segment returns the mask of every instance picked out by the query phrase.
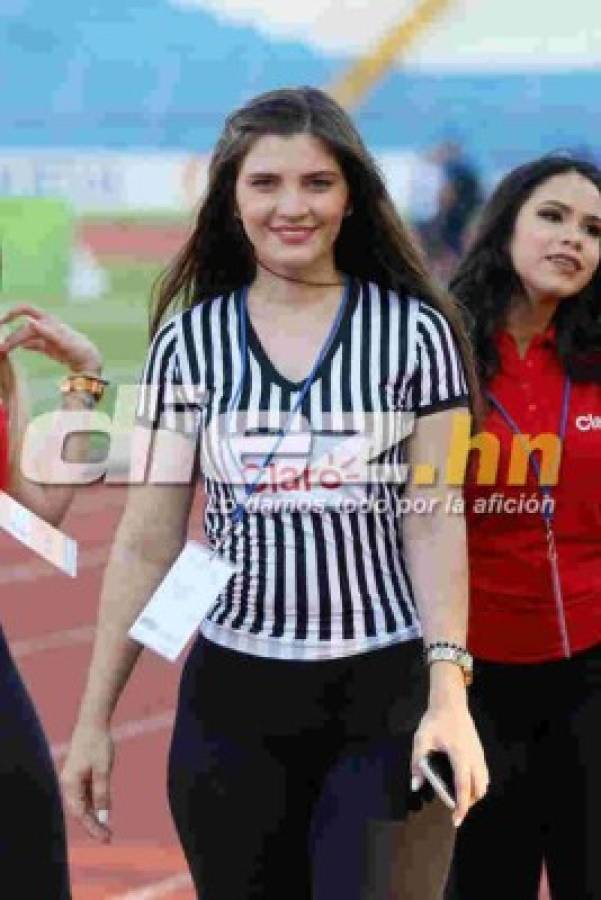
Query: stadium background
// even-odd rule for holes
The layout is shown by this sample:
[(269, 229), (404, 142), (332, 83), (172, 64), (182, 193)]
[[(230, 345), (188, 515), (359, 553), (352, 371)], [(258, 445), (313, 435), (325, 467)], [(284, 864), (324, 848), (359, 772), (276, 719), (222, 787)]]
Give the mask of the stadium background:
[[(2, 251), (1, 309), (20, 299), (33, 299), (93, 336), (103, 350), (112, 387), (102, 408), (111, 413), (116, 385), (136, 382), (147, 342), (147, 301), (154, 278), (182, 241), (203, 186), (208, 155), (227, 112), (252, 95), (275, 86), (309, 84), (336, 89), (358, 59), (371, 65), (358, 70), (347, 102), (371, 150), (377, 155), (401, 211), (415, 217), (430, 150), (447, 139), (460, 143), (487, 191), (506, 169), (534, 155), (554, 149), (573, 149), (599, 159), (601, 33), (590, 0), (574, 0), (564, 17), (539, 0), (522, 10), (516, 0), (378, 0), (368, 16), (366, 4), (345, 0), (290, 3), (286, 14), (270, 0), (106, 0), (85, 4), (45, 4), (39, 0), (1, 0), (0, 15), (0, 244)], [(81, 490), (63, 528), (80, 541), (80, 575), (72, 582), (0, 532), (1, 618), (50, 738), (58, 766), (63, 758), (89, 656), (101, 574), (124, 495), (121, 486), (91, 486)], [(119, 749), (114, 782), (114, 842), (99, 848), (70, 824), (70, 844), (75, 900), (191, 898), (192, 893), (167, 810), (164, 783), (165, 760), (179, 670), (146, 653), (122, 700), (114, 726)], [(22, 354), (18, 361), (27, 374), (32, 414), (55, 405), (59, 370), (52, 362)], [(424, 7), (427, 15), (386, 48), (400, 22), (411, 21)]]

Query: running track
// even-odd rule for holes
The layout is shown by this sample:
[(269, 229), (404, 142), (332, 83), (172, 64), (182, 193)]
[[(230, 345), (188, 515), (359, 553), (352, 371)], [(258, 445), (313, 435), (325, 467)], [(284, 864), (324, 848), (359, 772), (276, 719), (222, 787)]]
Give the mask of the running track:
[[(113, 842), (109, 845), (95, 844), (76, 823), (69, 822), (69, 842), (75, 900), (153, 900), (160, 897), (191, 900), (194, 896), (168, 811), (165, 787), (165, 765), (180, 666), (170, 664), (148, 652), (143, 654), (120, 702), (113, 724), (117, 750), (113, 781)], [(34, 699), (60, 770), (82, 690), (89, 657), (102, 572), (124, 497), (123, 488), (102, 485), (80, 491), (62, 528), (80, 541), (79, 577), (71, 580), (15, 543), (6, 533), (0, 532), (2, 620), (14, 657)]]

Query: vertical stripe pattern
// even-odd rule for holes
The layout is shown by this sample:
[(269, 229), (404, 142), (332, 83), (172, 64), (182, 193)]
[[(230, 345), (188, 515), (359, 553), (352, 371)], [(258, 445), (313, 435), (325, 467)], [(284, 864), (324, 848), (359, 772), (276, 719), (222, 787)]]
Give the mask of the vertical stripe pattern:
[[(399, 504), (404, 492), (403, 476), (406, 453), (398, 425), (400, 413), (427, 414), (467, 403), (467, 387), (460, 358), (449, 324), (437, 310), (422, 301), (400, 297), (373, 284), (355, 281), (337, 334), (305, 398), (302, 410), (235, 528), (227, 533), (222, 551), (238, 568), (202, 627), (206, 636), (228, 647), (260, 655), (294, 659), (334, 658), (421, 635), (409, 574), (403, 558)], [(300, 390), (272, 366), (251, 327), (247, 363), (240, 359), (240, 326), (236, 294), (208, 300), (174, 317), (155, 337), (149, 352), (140, 390), (139, 420), (148, 426), (190, 431), (190, 404), (167, 405), (177, 387), (179, 400), (194, 398), (196, 418), (202, 412), (201, 470), (206, 496), (205, 531), (212, 545), (223, 535), (236, 503), (245, 498), (244, 485), (275, 441)], [(371, 431), (369, 470), (383, 476), (370, 484), (349, 474), (359, 471), (350, 449), (345, 456), (344, 440)], [(307, 459), (294, 455), (302, 437), (309, 435), (311, 451)], [(244, 379), (235, 410), (229, 409), (244, 373)]]

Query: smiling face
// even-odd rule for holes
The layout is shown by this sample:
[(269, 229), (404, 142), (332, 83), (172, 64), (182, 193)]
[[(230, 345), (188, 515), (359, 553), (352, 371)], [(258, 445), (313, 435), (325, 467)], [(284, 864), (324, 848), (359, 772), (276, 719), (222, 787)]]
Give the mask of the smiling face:
[(235, 192), (236, 204), (245, 232), (254, 249), (256, 258), (278, 272), (314, 277), (331, 275), (334, 269), (334, 245), (349, 203), (348, 185), (339, 164), (319, 139), (307, 134), (297, 134), (290, 137), (266, 134), (254, 143), (242, 162), (236, 182)]
[(589, 283), (599, 265), (601, 244), (601, 196), (596, 186), (575, 170), (549, 177), (530, 194), (517, 215), (510, 245), (511, 261), (527, 296), (536, 302), (557, 301), (577, 294)]

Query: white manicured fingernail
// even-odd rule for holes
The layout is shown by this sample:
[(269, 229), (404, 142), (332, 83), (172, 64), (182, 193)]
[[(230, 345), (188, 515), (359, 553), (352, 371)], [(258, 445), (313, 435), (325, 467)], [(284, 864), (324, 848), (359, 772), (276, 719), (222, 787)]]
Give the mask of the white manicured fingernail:
[(109, 822), (109, 809), (102, 809), (97, 811), (96, 816), (99, 823), (104, 826), (107, 826)]
[(417, 775), (413, 775), (411, 779), (410, 787), (412, 792), (418, 791), (421, 787), (422, 783), (422, 779)]

